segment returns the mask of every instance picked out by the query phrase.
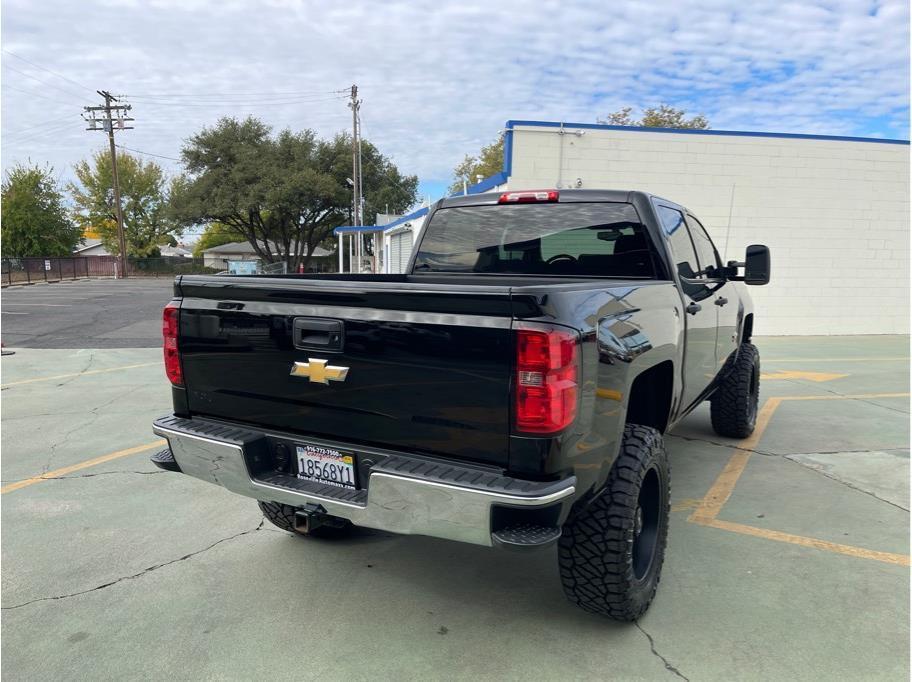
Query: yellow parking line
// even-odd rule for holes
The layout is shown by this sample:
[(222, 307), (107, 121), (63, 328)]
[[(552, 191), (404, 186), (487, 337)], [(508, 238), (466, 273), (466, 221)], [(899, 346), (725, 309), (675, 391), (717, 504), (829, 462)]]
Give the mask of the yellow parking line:
[(782, 401), (789, 400), (844, 400), (867, 399), (911, 397), (909, 392), (904, 393), (900, 392), (898, 393), (855, 394), (845, 394), (798, 396), (785, 396), (777, 398)]
[(753, 526), (714, 519), (703, 525), (771, 540), (793, 544), (856, 557), (904, 566), (910, 566), (910, 557), (906, 555), (890, 553), (835, 543), (808, 537), (795, 535), (778, 531), (759, 528)]
[(728, 500), (745, 468), (751, 454), (750, 450), (754, 449), (762, 436), (772, 416), (781, 402), (780, 398), (771, 397), (764, 404), (758, 414), (753, 434), (741, 443), (699, 505), (687, 520), (704, 525), (714, 520), (724, 505)]
[(103, 369), (92, 370), (81, 372), (44, 377), (18, 381), (2, 384), (1, 388), (7, 388), (13, 386), (69, 378), (117, 371), (159, 365), (163, 364), (160, 362), (150, 362)]
[(883, 356), (879, 357), (861, 357), (839, 358), (823, 358), (817, 357), (795, 358), (777, 358), (763, 357), (763, 365), (781, 363), (782, 362), (805, 362), (809, 363), (824, 362), (872, 362), (895, 361), (910, 361), (910, 356)]
[(876, 394), (796, 396), (781, 396), (768, 398), (759, 412), (754, 433), (742, 442), (730, 458), (725, 467), (692, 514), (688, 517), (687, 521), (700, 525), (771, 540), (862, 558), (906, 566), (910, 566), (910, 556), (867, 549), (788, 533), (720, 520), (716, 517), (730, 497), (752, 454), (776, 410), (784, 400), (841, 400), (910, 397), (910, 393), (883, 393)]
[(45, 480), (61, 477), (67, 474), (123, 457), (149, 450), (167, 444), (163, 438), (150, 443), (121, 450), (48, 472), (38, 476), (15, 482), (0, 488), (0, 494), (11, 492)]

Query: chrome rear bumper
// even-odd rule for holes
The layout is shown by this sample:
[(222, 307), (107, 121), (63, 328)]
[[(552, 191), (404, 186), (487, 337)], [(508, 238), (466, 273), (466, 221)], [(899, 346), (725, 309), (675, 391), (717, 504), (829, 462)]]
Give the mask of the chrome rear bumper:
[[(496, 507), (527, 511), (554, 508), (554, 521), (562, 523), (575, 491), (575, 477), (543, 483), (510, 478), (475, 468), (464, 468), (442, 460), (414, 459), (398, 453), (389, 453), (370, 469), (366, 490), (354, 491), (333, 488), (288, 476), (264, 474), (251, 475), (249, 464), (253, 451), (261, 451), (271, 435), (198, 418), (190, 419), (168, 416), (155, 421), (152, 431), (168, 440), (171, 451), (182, 472), (248, 497), (300, 507), (309, 504), (321, 505), (328, 514), (348, 519), (356, 525), (397, 533), (423, 535), (482, 545), (492, 545), (492, 513)], [(364, 448), (312, 439), (299, 439), (358, 452)]]

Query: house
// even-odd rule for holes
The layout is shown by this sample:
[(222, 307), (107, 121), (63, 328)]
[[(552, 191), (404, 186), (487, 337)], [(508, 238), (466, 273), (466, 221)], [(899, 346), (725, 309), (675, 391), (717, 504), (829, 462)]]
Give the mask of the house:
[(107, 256), (111, 255), (104, 246), (101, 239), (97, 238), (91, 238), (83, 237), (81, 241), (73, 251), (73, 255), (78, 257), (97, 256)]
[[(73, 255), (78, 257), (97, 256), (106, 256), (113, 255), (104, 246), (100, 238), (86, 237), (84, 236), (81, 243), (74, 249)], [(193, 255), (191, 251), (179, 246), (164, 245), (160, 247), (160, 257), (171, 257), (192, 258)]]
[[(260, 257), (249, 242), (234, 242), (210, 248), (203, 251), (204, 266), (219, 269), (228, 269), (228, 261), (260, 261)], [(308, 269), (313, 272), (322, 272), (333, 271), (332, 252), (317, 246), (313, 253)], [(269, 242), (270, 254), (274, 256), (281, 256), (283, 250), (280, 246)]]
[(161, 257), (174, 257), (193, 258), (193, 252), (179, 245), (176, 246), (164, 245), (159, 248)]

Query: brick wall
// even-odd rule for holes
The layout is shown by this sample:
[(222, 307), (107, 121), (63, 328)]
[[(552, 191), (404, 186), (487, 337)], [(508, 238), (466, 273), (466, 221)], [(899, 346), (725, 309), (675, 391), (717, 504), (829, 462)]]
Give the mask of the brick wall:
[[(508, 189), (559, 187), (637, 189), (651, 192), (687, 206), (701, 219), (725, 259), (741, 259), (749, 243), (767, 244), (772, 251), (773, 279), (769, 286), (750, 288), (757, 308), (755, 332), (763, 335), (909, 333), (909, 146), (876, 142), (726, 135), (701, 135), (586, 128), (579, 137), (570, 125), (561, 136), (556, 128), (514, 126), (511, 174)], [(725, 239), (731, 204), (731, 228)]]

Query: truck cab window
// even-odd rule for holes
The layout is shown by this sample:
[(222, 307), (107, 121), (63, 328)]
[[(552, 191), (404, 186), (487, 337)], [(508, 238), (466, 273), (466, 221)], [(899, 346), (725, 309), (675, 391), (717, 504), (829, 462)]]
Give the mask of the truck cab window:
[(681, 280), (683, 292), (696, 301), (706, 298), (710, 292), (706, 286), (696, 281), (700, 269), (694, 246), (686, 226), (684, 216), (681, 211), (662, 205), (657, 205), (656, 209), (670, 248), (676, 269)]
[(713, 243), (701, 223), (692, 215), (688, 213), (687, 222), (696, 251), (701, 273), (701, 277), (709, 279), (718, 279), (721, 271), (721, 262)]
[(458, 272), (530, 274), (589, 277), (656, 278), (655, 254), (645, 228), (632, 204), (615, 202), (583, 203), (572, 203), (457, 207), (438, 210), (420, 245), (415, 267), (418, 272)]

